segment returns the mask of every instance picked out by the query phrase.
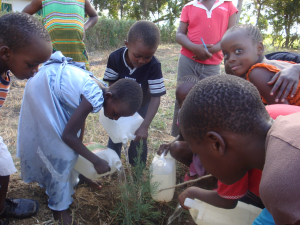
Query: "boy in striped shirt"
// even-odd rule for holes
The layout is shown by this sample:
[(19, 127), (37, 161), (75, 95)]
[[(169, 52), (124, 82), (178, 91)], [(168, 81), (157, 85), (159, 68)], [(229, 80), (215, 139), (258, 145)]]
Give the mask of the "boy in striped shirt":
[[(139, 147), (139, 141), (143, 139), (143, 151), (141, 157), (142, 162), (146, 163), (147, 157), (147, 145), (148, 129), (157, 111), (160, 104), (160, 97), (166, 93), (161, 68), (161, 64), (154, 55), (160, 42), (160, 32), (157, 26), (153, 22), (147, 21), (138, 21), (132, 25), (129, 31), (125, 42), (125, 46), (111, 53), (109, 57), (103, 80), (108, 81), (110, 85), (117, 80), (122, 78), (135, 80), (142, 87), (143, 93), (143, 100), (142, 105), (138, 112), (144, 119), (144, 121), (135, 133), (136, 137), (131, 143), (128, 152), (129, 160), (130, 164), (134, 164), (134, 160), (137, 156), (137, 150)], [(122, 143), (113, 143), (110, 138), (107, 146), (117, 152), (120, 157), (121, 152)]]

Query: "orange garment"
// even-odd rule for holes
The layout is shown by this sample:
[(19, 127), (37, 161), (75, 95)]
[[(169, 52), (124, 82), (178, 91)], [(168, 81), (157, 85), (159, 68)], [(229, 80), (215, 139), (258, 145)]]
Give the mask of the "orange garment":
[[(254, 65), (249, 69), (249, 70), (246, 75), (246, 78), (249, 82), (249, 75), (251, 71), (255, 68), (256, 68), (260, 67), (265, 68), (270, 71), (276, 73), (280, 71), (282, 71), (276, 67), (276, 66), (264, 63), (258, 63)], [(287, 100), (290, 105), (295, 105), (300, 106), (300, 81), (299, 83), (296, 92), (294, 96), (295, 97), (290, 97), (290, 94), (288, 95)], [(266, 100), (261, 96), (262, 100), (264, 104), (267, 104)], [(287, 63), (295, 64), (294, 62), (290, 62), (290, 61)]]

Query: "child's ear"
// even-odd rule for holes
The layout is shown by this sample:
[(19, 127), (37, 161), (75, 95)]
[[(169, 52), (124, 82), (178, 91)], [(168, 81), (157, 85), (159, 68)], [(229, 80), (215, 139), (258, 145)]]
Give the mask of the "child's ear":
[(210, 143), (213, 149), (214, 150), (220, 155), (224, 155), (225, 151), (225, 143), (222, 137), (217, 133), (213, 131), (209, 131), (208, 133), (207, 131), (206, 137), (207, 139)]
[(111, 100), (113, 97), (112, 92), (106, 92), (104, 96), (105, 98), (105, 100)]
[(124, 43), (127, 48), (128, 48), (128, 42), (125, 38)]
[(263, 55), (264, 53), (264, 46), (262, 42), (263, 41), (260, 41), (257, 46), (258, 51), (259, 55)]
[(1, 59), (6, 60), (8, 60), (10, 57), (10, 50), (8, 46), (1, 46), (0, 49), (0, 55)]

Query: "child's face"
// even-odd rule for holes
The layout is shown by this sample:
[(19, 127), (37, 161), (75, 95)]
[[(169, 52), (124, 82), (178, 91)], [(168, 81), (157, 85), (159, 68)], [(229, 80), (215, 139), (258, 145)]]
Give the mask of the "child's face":
[(182, 134), (192, 152), (198, 155), (201, 160), (201, 162), (208, 173), (214, 176), (222, 182), (229, 185), (234, 183), (243, 177), (250, 168), (248, 168), (246, 163), (243, 161), (241, 156), (239, 152), (243, 145), (244, 139), (229, 132), (223, 131), (219, 131), (218, 132), (211, 131), (207, 133), (202, 141), (195, 140), (185, 134), (185, 130), (181, 129)]
[(247, 73), (250, 68), (255, 64), (259, 62), (259, 60), (263, 53), (263, 47), (262, 43), (253, 44), (253, 42), (251, 38), (247, 36), (245, 32), (241, 29), (229, 32), (224, 35), (221, 41), (221, 47), (224, 57), (224, 61), (226, 72), (230, 71), (231, 74), (244, 77)]
[(176, 89), (176, 99), (178, 103), (180, 109), (182, 106), (183, 102), (185, 99), (187, 95), (194, 85), (195, 84), (189, 83), (183, 83), (179, 85)]
[[(109, 96), (105, 98), (104, 107), (104, 115), (110, 119), (113, 120), (117, 120), (121, 117), (125, 117), (130, 116), (133, 114), (128, 108), (128, 105), (125, 103), (118, 100), (114, 99), (110, 96)], [(109, 94), (110, 93), (106, 93), (105, 95)]]
[(156, 52), (157, 46), (153, 47), (149, 47), (144, 45), (143, 41), (139, 40), (135, 41), (137, 42), (131, 43), (125, 41), (125, 44), (128, 49), (126, 56), (125, 55), (126, 63), (132, 68), (137, 68), (141, 67), (150, 62), (155, 52)]
[(50, 57), (52, 53), (52, 45), (50, 41), (41, 40), (35, 39), (37, 40), (32, 40), (31, 45), (21, 48), (15, 51), (9, 50), (9, 56), (6, 61), (7, 63), (7, 69), (11, 71), (18, 79), (28, 79), (34, 76), (34, 74), (38, 72), (38, 68), (40, 64), (46, 62)]

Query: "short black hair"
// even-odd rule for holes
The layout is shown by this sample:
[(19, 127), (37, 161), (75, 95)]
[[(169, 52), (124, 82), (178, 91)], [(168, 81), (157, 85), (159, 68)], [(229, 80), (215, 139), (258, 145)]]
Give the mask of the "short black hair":
[(160, 31), (158, 27), (154, 23), (150, 21), (141, 20), (134, 23), (129, 30), (127, 37), (128, 44), (129, 43), (133, 43), (139, 40), (143, 41), (144, 45), (151, 48), (153, 47), (157, 47), (159, 45), (160, 41)]
[(270, 117), (261, 100), (260, 95), (256, 87), (251, 83), (239, 77), (227, 75), (217, 75), (208, 77), (198, 82), (188, 94), (183, 104), (179, 117), (179, 125), (184, 134), (196, 141), (201, 142), (208, 131), (218, 128), (244, 135), (245, 134), (261, 134), (264, 130), (261, 124), (261, 122), (271, 118)]
[(140, 86), (136, 81), (129, 79), (119, 79), (119, 80), (113, 83), (107, 90), (107, 91), (111, 92), (114, 99), (119, 100), (122, 102), (124, 102), (129, 105), (129, 109), (133, 112), (137, 112), (141, 105), (143, 96), (142, 90)]
[(258, 27), (254, 26), (251, 24), (237, 24), (229, 28), (226, 32), (227, 33), (234, 31), (238, 29), (243, 29), (247, 35), (247, 36), (251, 38), (254, 44), (258, 43), (263, 41), (263, 38), (261, 33)]
[(9, 13), (0, 17), (0, 43), (3, 45), (7, 45), (10, 49), (14, 50), (18, 50), (20, 48), (27, 46), (32, 43), (32, 41), (36, 38), (40, 40), (51, 41), (51, 39), (49, 34), (41, 22), (34, 17), (26, 13)]

